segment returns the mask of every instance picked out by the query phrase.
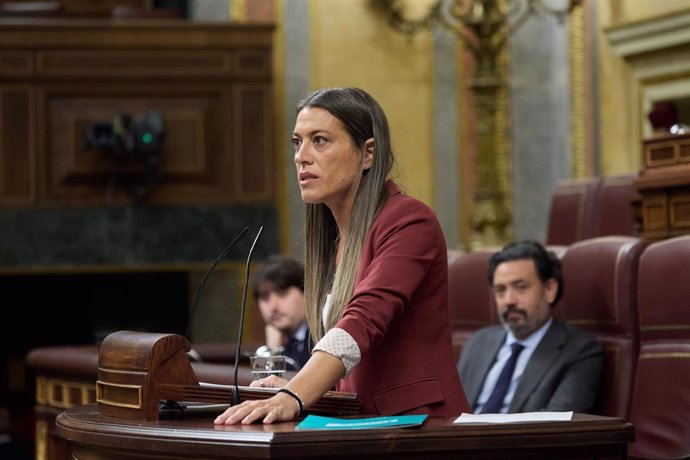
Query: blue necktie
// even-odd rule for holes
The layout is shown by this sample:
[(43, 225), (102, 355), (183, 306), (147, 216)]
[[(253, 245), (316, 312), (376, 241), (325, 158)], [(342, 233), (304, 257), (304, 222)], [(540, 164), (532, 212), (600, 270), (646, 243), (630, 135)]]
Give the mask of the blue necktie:
[(302, 353), (300, 340), (294, 337), (293, 337), (289, 339), (289, 349), (295, 353), (296, 354)]
[(517, 360), (524, 347), (524, 346), (516, 342), (511, 345), (512, 352), (510, 356), (503, 368), (498, 378), (495, 386), (491, 394), (481, 410), (481, 413), (500, 413), (504, 399), (508, 391)]

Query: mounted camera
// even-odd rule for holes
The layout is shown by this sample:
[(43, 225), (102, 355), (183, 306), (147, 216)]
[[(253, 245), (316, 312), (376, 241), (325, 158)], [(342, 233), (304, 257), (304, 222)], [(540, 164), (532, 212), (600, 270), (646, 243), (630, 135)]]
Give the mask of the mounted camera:
[(96, 122), (88, 128), (83, 146), (87, 150), (97, 150), (109, 154), (111, 167), (111, 189), (119, 164), (136, 162), (139, 166), (140, 171), (129, 184), (129, 191), (136, 199), (141, 200), (151, 193), (157, 184), (160, 173), (159, 167), (162, 159), (162, 144), (164, 139), (165, 131), (163, 114), (158, 111), (150, 111), (135, 119), (127, 114), (121, 114), (114, 117), (112, 121)]

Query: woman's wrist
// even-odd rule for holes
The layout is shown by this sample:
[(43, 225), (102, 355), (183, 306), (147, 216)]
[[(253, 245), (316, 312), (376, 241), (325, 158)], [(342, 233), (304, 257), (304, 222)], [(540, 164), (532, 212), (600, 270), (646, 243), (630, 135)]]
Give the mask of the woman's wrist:
[(287, 395), (291, 397), (296, 402), (297, 412), (296, 417), (300, 416), (304, 410), (304, 406), (302, 401), (298, 393), (291, 390), (285, 387), (278, 389), (278, 393), (282, 393)]

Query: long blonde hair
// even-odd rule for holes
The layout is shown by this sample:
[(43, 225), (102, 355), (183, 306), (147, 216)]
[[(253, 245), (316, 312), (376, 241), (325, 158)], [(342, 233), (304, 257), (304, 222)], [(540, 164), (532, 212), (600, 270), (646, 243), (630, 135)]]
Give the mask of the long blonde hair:
[[(393, 166), (393, 159), (388, 122), (381, 106), (366, 92), (357, 88), (337, 88), (316, 91), (298, 104), (297, 113), (307, 107), (317, 107), (327, 111), (341, 122), (347, 131), (354, 146), (361, 152), (362, 160), (365, 152), (365, 141), (374, 138), (374, 153), (371, 168), (360, 176), (357, 180), (350, 218), (343, 235), (339, 235), (335, 220), (329, 208), (323, 204), (307, 204), (305, 226), (305, 294), (307, 317), (312, 337), (316, 341), (320, 340), (327, 330), (337, 323), (352, 295), (362, 249), (367, 234), (378, 212), (386, 201), (386, 179)], [(331, 292), (331, 304), (325, 329), (321, 317), (326, 295)], [(344, 238), (344, 249), (339, 266), (336, 266), (336, 254), (339, 238)]]

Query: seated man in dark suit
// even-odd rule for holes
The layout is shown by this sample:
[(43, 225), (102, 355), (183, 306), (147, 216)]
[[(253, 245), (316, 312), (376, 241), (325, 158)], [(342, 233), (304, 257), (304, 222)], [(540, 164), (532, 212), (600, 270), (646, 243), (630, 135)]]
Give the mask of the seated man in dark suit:
[(489, 281), (493, 291), (498, 315), (502, 324), (481, 329), (472, 336), (463, 348), (458, 368), (468, 400), (476, 413), (509, 413), (539, 411), (561, 411), (592, 412), (598, 395), (603, 359), (602, 348), (595, 339), (579, 329), (555, 318), (552, 311), (564, 292), (560, 260), (553, 254), (546, 251), (539, 243), (527, 241), (510, 244), (491, 256), (489, 263)]
[[(288, 357), (287, 363), (289, 370), (299, 370), (309, 358), (312, 346), (306, 319), (304, 293), (304, 268), (299, 262), (291, 258), (283, 256), (271, 256), (258, 268), (253, 277), (253, 286), (254, 296), (266, 325), (266, 347), (271, 354), (283, 355)], [(256, 354), (262, 354), (259, 350)]]

